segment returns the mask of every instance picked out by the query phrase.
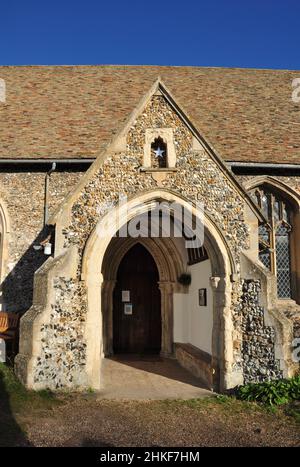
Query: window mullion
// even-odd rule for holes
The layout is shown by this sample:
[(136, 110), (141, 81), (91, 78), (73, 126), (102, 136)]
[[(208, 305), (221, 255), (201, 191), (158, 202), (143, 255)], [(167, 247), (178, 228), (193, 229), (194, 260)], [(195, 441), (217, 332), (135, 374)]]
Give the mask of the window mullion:
[(274, 202), (275, 202), (273, 194), (271, 194), (270, 199), (270, 215), (271, 233), (270, 237), (271, 257), (270, 259), (271, 263), (271, 270), (275, 275), (277, 274), (276, 259), (276, 231), (274, 213)]

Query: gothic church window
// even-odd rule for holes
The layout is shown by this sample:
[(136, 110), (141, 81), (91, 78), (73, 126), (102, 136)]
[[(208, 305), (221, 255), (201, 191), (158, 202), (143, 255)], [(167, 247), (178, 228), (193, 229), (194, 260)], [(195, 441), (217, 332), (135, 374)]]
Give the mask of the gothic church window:
[(252, 196), (260, 207), (268, 223), (259, 225), (259, 257), (262, 263), (272, 272), (277, 276), (277, 286), (278, 298), (284, 299), (288, 299), (292, 298), (291, 270), (291, 236), (293, 231), (292, 220), (293, 211), (291, 204), (277, 192), (263, 185), (257, 188), (252, 192)]

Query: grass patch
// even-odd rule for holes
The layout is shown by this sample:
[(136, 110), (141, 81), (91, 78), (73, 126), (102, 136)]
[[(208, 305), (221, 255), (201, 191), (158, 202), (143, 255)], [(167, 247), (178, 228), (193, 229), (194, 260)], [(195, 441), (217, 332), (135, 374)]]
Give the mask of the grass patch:
[(28, 410), (43, 409), (48, 409), (61, 403), (57, 398), (50, 390), (30, 391), (25, 388), (16, 378), (12, 369), (4, 364), (0, 363), (0, 406), (2, 410), (5, 410), (5, 406), (12, 412), (27, 412)]
[(187, 407), (193, 410), (201, 412), (214, 411), (229, 416), (235, 416), (240, 413), (269, 412), (268, 408), (258, 404), (239, 400), (232, 396), (224, 395), (220, 394), (220, 395), (209, 397), (183, 400), (185, 399), (168, 400), (160, 401), (160, 407), (167, 410), (176, 410), (176, 408)]
[(25, 427), (25, 420), (36, 415), (39, 412), (51, 410), (55, 406), (62, 403), (50, 390), (31, 391), (27, 390), (18, 380), (15, 376), (12, 368), (0, 362), (0, 446), (28, 445)]
[(285, 414), (291, 417), (293, 417), (296, 422), (300, 424), (300, 402), (294, 402), (289, 404), (284, 408), (284, 410)]
[(167, 400), (161, 401), (157, 410), (173, 411), (185, 407), (197, 411), (202, 414), (208, 413), (213, 413), (217, 414), (228, 419), (232, 417), (234, 419), (240, 416), (270, 416), (275, 415), (280, 418), (293, 417), (295, 421), (300, 421), (300, 403), (288, 404), (281, 407), (255, 401), (241, 400), (236, 397), (237, 396), (220, 394), (215, 396), (203, 398), (183, 400), (184, 399)]

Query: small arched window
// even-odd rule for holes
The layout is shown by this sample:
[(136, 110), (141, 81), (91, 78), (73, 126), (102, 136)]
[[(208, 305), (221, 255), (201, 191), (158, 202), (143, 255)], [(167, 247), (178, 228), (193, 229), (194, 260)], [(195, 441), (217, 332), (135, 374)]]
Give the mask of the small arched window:
[(166, 168), (167, 166), (167, 145), (160, 136), (159, 138), (155, 138), (155, 139), (151, 145), (151, 167), (156, 168)]
[(291, 204), (277, 192), (272, 190), (267, 186), (263, 185), (252, 191), (252, 196), (260, 207), (268, 223), (259, 225), (259, 258), (266, 267), (277, 276), (277, 286), (278, 298), (287, 299), (292, 298), (291, 251), (292, 218), (293, 210)]

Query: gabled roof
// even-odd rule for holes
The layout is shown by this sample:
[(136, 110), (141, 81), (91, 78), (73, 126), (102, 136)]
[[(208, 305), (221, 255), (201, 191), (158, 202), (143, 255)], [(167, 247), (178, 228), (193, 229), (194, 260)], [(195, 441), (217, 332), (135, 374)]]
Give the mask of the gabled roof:
[(233, 161), (283, 163), (300, 163), (300, 104), (292, 101), (292, 80), (300, 76), (299, 71), (211, 68), (186, 67), (125, 66), (24, 66), (20, 67), (0, 67), (0, 77), (6, 81), (6, 104), (0, 103), (0, 159), (92, 158), (104, 149), (123, 126), (129, 115), (159, 75), (180, 104), (183, 104), (199, 131), (204, 133), (224, 160)]
[(109, 155), (113, 154), (115, 150), (128, 132), (131, 127), (142, 113), (149, 102), (154, 95), (162, 95), (166, 100), (172, 110), (176, 113), (193, 135), (199, 142), (200, 146), (204, 147), (211, 158), (235, 189), (242, 197), (255, 214), (260, 221), (265, 222), (264, 215), (231, 171), (227, 167), (221, 156), (217, 154), (215, 150), (205, 137), (204, 135), (200, 133), (186, 112), (178, 103), (159, 77), (144, 96), (142, 96), (136, 108), (131, 112), (123, 126), (115, 136), (107, 147), (97, 155), (97, 159), (93, 163), (84, 175), (83, 175), (74, 189), (57, 209), (51, 217), (49, 224), (55, 224), (58, 215), (63, 211), (65, 206), (70, 206), (75, 200), (77, 196), (88, 182), (94, 175)]

